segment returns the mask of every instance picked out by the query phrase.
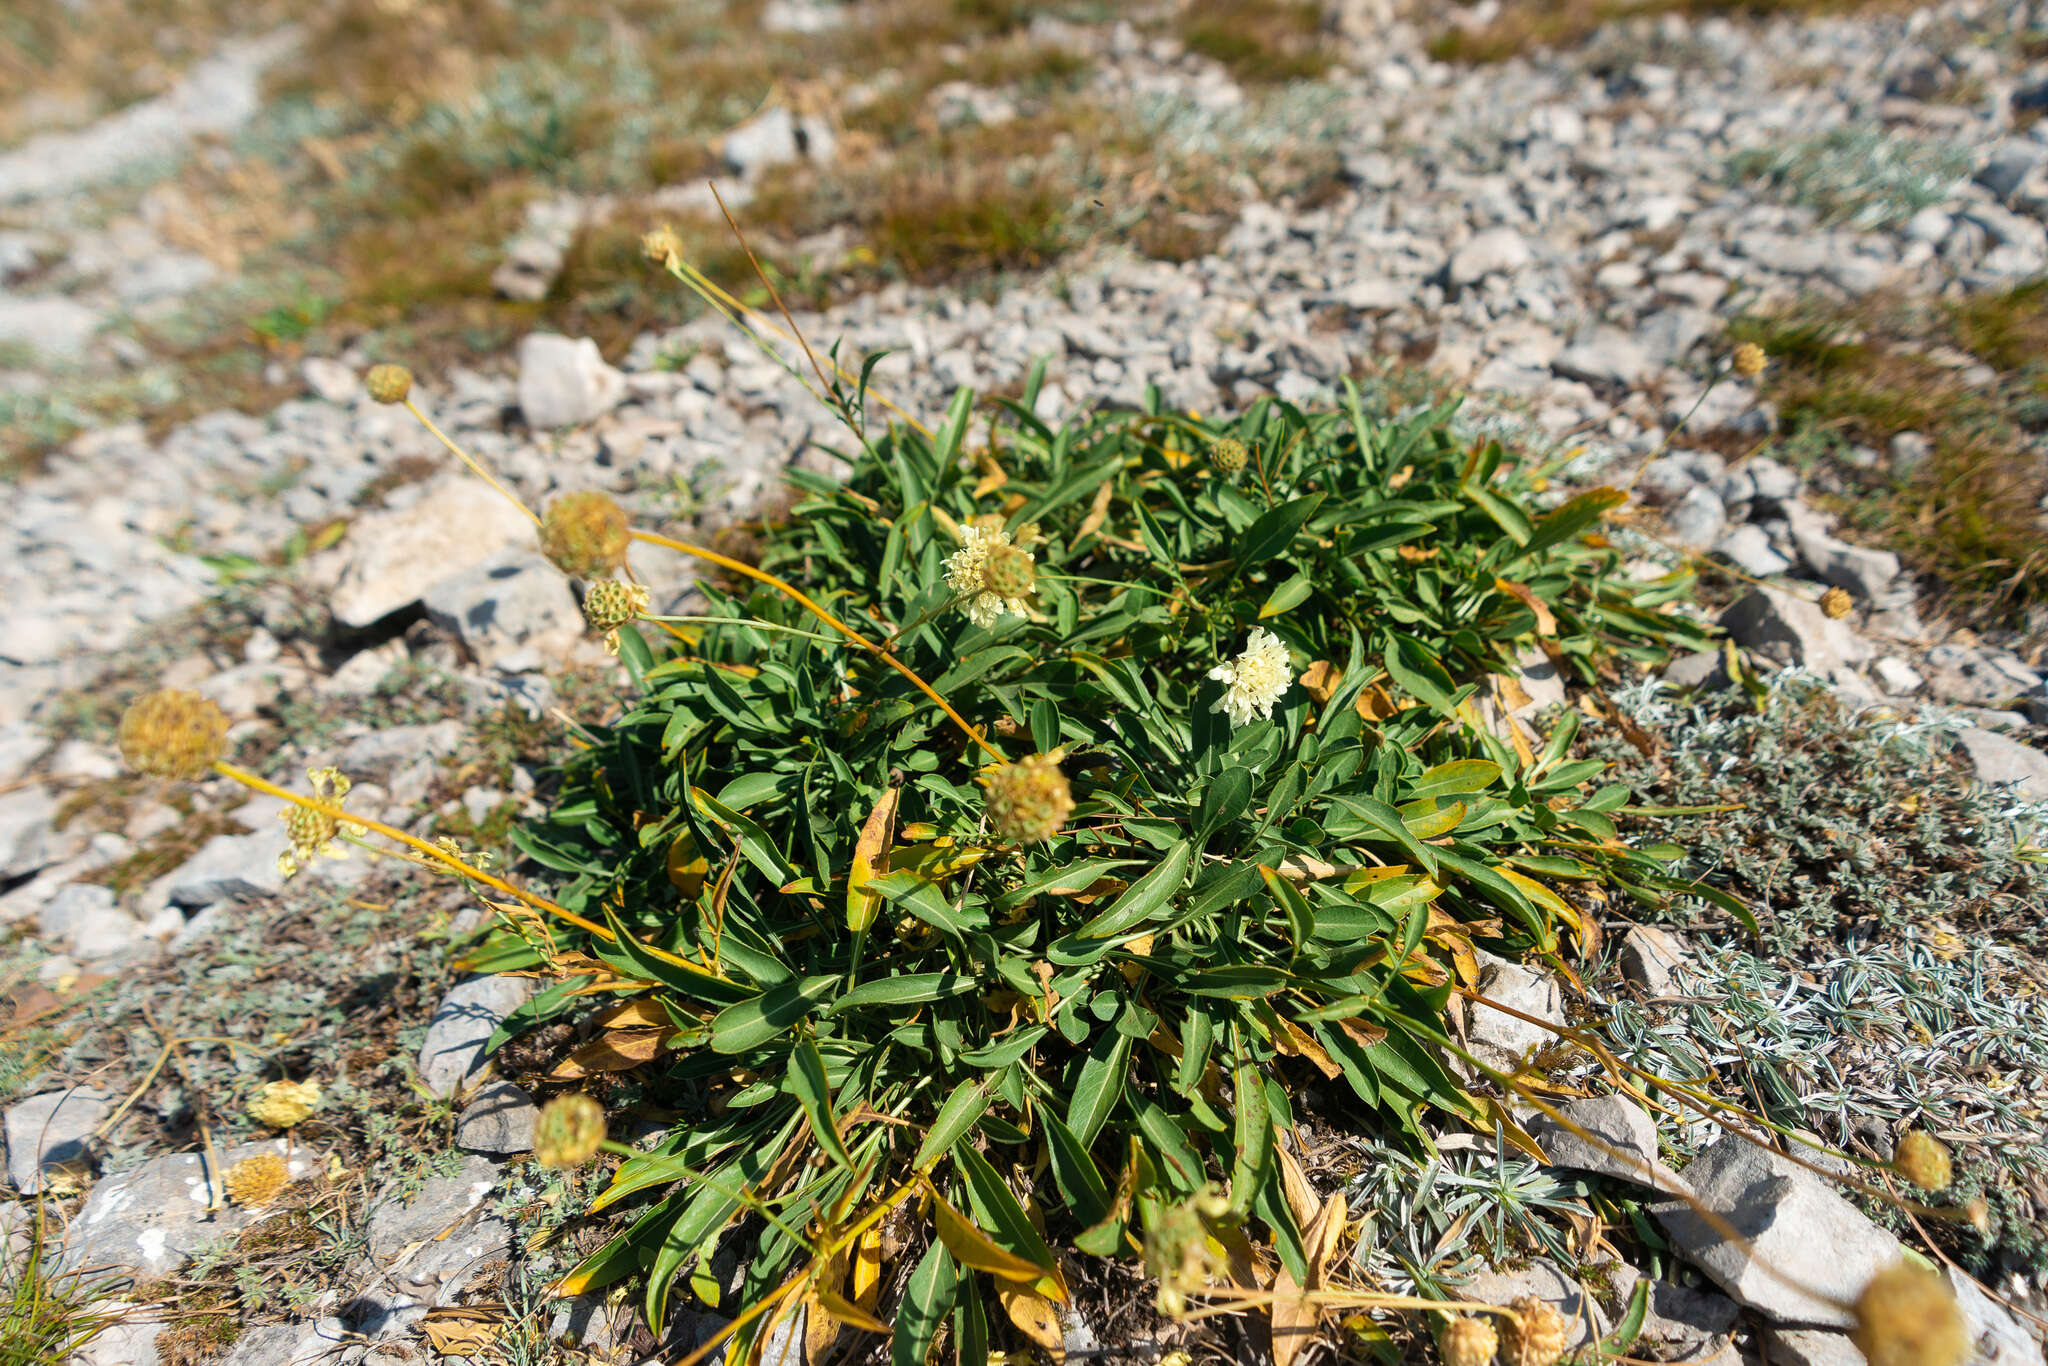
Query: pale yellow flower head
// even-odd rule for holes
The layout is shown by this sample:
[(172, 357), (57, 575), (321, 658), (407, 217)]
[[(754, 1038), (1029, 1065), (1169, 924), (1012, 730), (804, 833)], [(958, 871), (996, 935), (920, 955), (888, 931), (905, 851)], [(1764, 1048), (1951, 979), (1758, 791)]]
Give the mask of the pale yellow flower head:
[(1035, 567), (1032, 553), (1013, 544), (1011, 535), (1002, 529), (971, 522), (961, 528), (963, 544), (944, 564), (948, 586), (960, 595), (961, 608), (976, 626), (993, 627), (1004, 614), (1023, 616), (1029, 611), (1025, 600), (1035, 585)]
[(285, 1159), (274, 1153), (263, 1153), (238, 1162), (226, 1171), (223, 1180), (227, 1196), (233, 1204), (243, 1207), (259, 1207), (270, 1203), (289, 1183), (289, 1170)]
[(310, 1115), (321, 1104), (322, 1092), (317, 1081), (308, 1080), (301, 1082), (277, 1081), (266, 1083), (248, 1104), (247, 1113), (259, 1123), (273, 1128), (288, 1129), (297, 1125)]
[[(279, 814), (287, 827), (289, 848), (279, 854), (277, 865), (283, 877), (292, 878), (316, 857), (343, 858), (348, 854), (336, 841), (344, 829), (355, 834), (361, 827), (328, 814), (289, 804)], [(339, 807), (351, 787), (350, 780), (335, 767), (310, 770), (308, 775), (315, 798)]]
[(1968, 1351), (1968, 1331), (1955, 1297), (1938, 1274), (1903, 1261), (1877, 1274), (1864, 1289), (1854, 1306), (1856, 1325), (1849, 1336), (1871, 1366), (1958, 1366)]
[(1254, 628), (1243, 651), (1233, 660), (1220, 665), (1210, 671), (1207, 677), (1225, 683), (1225, 692), (1211, 710), (1226, 712), (1233, 727), (1241, 727), (1256, 717), (1270, 720), (1273, 707), (1294, 680), (1285, 645), (1277, 636), (1263, 628)]

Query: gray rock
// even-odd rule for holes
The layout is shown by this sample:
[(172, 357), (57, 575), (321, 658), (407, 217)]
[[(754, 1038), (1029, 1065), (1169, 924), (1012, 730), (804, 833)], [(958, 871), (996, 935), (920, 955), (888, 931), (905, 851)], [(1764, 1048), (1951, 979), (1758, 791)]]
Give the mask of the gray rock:
[(154, 1366), (158, 1359), (156, 1340), (170, 1324), (156, 1306), (139, 1305), (117, 1300), (97, 1300), (87, 1307), (87, 1316), (114, 1315), (118, 1317), (65, 1359), (66, 1366)]
[(1867, 603), (1885, 595), (1901, 572), (1900, 560), (1894, 552), (1852, 545), (1827, 533), (1817, 514), (1795, 501), (1784, 505), (1793, 541), (1803, 561), (1821, 581), (1844, 589)]
[(1933, 442), (1920, 432), (1907, 431), (1895, 434), (1888, 445), (1889, 455), (1894, 469), (1902, 473), (1916, 469), (1933, 456)]
[(336, 621), (359, 630), (414, 602), (440, 582), (488, 561), (511, 546), (532, 544), (534, 525), (517, 509), (473, 475), (448, 475), (425, 488), (416, 500), (402, 509), (376, 512), (357, 519), (341, 546), (332, 551), (339, 573), (328, 603)]
[(158, 1279), (176, 1270), (204, 1248), (236, 1235), (267, 1214), (227, 1203), (222, 1183), (224, 1171), (250, 1157), (271, 1153), (284, 1158), (292, 1181), (311, 1177), (320, 1167), (318, 1155), (301, 1145), (295, 1149), (282, 1138), (237, 1145), (221, 1153), (219, 1168), (209, 1169), (200, 1153), (174, 1153), (156, 1157), (131, 1170), (102, 1178), (92, 1189), (68, 1231), (63, 1260), (68, 1268), (103, 1266), (124, 1269), (145, 1280)]
[(1490, 1001), (1558, 1026), (1565, 1024), (1559, 987), (1553, 977), (1480, 951), (1481, 973), (1479, 991), (1481, 999), (1471, 1004), (1470, 1038), (1474, 1052), (1495, 1066), (1511, 1066), (1522, 1062), (1530, 1052), (1554, 1041), (1557, 1036), (1539, 1025), (1488, 1007)]
[(1723, 499), (1731, 505), (1760, 501), (1781, 504), (1797, 497), (1802, 485), (1800, 475), (1781, 463), (1767, 457), (1756, 457), (1742, 462), (1724, 476), (1719, 491)]
[(2043, 1356), (2041, 1339), (2001, 1304), (1984, 1293), (1973, 1280), (1953, 1267), (1944, 1266), (1941, 1272), (1955, 1296), (1966, 1323), (1971, 1344), (1966, 1366), (2039, 1366)]
[(43, 784), (34, 783), (10, 792), (0, 793), (0, 880), (30, 873), (62, 856), (53, 854), (56, 832), (52, 823), (61, 802), (56, 794)]
[(528, 997), (532, 988), (531, 980), (503, 975), (474, 977), (452, 988), (431, 1017), (418, 1059), (422, 1081), (437, 1098), (453, 1095), (480, 1075), (486, 1064), (484, 1046), (501, 1021)]
[(563, 270), (566, 260), (566, 244), (549, 234), (528, 234), (516, 239), (507, 250), (505, 258), (493, 272), (491, 282), (494, 290), (503, 297), (526, 302), (538, 302), (544, 299)]
[(1776, 588), (1759, 585), (1724, 611), (1719, 622), (1741, 646), (1758, 652), (1780, 664), (1800, 666), (1830, 677), (1865, 659), (1869, 647), (1842, 621), (1829, 619), (1817, 604)]
[(2048, 155), (2048, 149), (2033, 141), (2016, 139), (2007, 141), (1996, 147), (1973, 178), (2001, 200), (2010, 197)]
[(1529, 700), (1511, 714), (1520, 717), (1532, 716), (1547, 708), (1565, 702), (1566, 696), (1564, 681), (1555, 665), (1540, 647), (1531, 646), (1517, 656), (1518, 679), (1519, 685)]
[(1667, 522), (1674, 540), (1690, 549), (1703, 551), (1718, 541), (1727, 523), (1727, 512), (1720, 498), (1712, 491), (1702, 486), (1696, 486), (1685, 494), (1667, 514)]
[(595, 342), (588, 338), (573, 339), (550, 333), (533, 333), (521, 340), (518, 355), (518, 402), (528, 424), (537, 429), (553, 429), (586, 423), (612, 410), (623, 398), (627, 389), (623, 375), (604, 361)]
[(281, 823), (240, 835), (224, 834), (213, 836), (192, 858), (154, 885), (151, 896), (180, 907), (201, 908), (229, 900), (273, 895), (282, 890), (285, 880), (276, 863), (287, 842)]
[(1714, 691), (1726, 686), (1731, 681), (1726, 671), (1726, 661), (1719, 650), (1700, 650), (1676, 658), (1665, 669), (1664, 680), (1667, 684), (1688, 691), (1699, 690)]
[(1533, 256), (1526, 239), (1512, 228), (1498, 227), (1480, 232), (1467, 241), (1450, 259), (1448, 273), (1452, 283), (1461, 287), (1471, 286), (1490, 275), (1504, 275), (1516, 273), (1531, 263)]
[(1514, 1271), (1484, 1271), (1457, 1288), (1460, 1297), (1473, 1302), (1505, 1306), (1524, 1296), (1533, 1296), (1555, 1307), (1569, 1325), (1567, 1351), (1574, 1350), (1604, 1335), (1607, 1327), (1604, 1314), (1582, 1285), (1550, 1262), (1538, 1259)]
[(1699, 482), (1692, 471), (1687, 460), (1680, 456), (1664, 454), (1646, 462), (1637, 478), (1634, 491), (1639, 499), (1652, 506), (1668, 507), (1680, 500)]
[(68, 952), (83, 961), (112, 959), (129, 951), (142, 939), (142, 925), (116, 906), (112, 890), (92, 884), (72, 883), (59, 890), (37, 913), (37, 932), (44, 940), (61, 945)]
[(339, 768), (356, 779), (386, 780), (394, 770), (419, 759), (437, 759), (455, 753), (469, 735), (461, 721), (451, 720), (394, 727), (370, 732), (351, 741), (344, 747), (337, 761)]
[(830, 125), (824, 119), (797, 116), (785, 107), (776, 105), (728, 131), (719, 148), (728, 166), (738, 175), (751, 176), (771, 167), (805, 159), (823, 165), (833, 160), (836, 139)]
[[(1563, 1121), (1533, 1110), (1524, 1121), (1524, 1128), (1543, 1148), (1552, 1165), (1609, 1176), (1668, 1192), (1684, 1191), (1686, 1185), (1659, 1162), (1656, 1125), (1647, 1112), (1623, 1095), (1603, 1095), (1571, 1099), (1554, 1107)], [(1579, 1135), (1568, 1125), (1574, 1125), (1592, 1135), (1597, 1144)]]
[(1945, 643), (1928, 650), (1926, 657), (1928, 688), (1937, 699), (1947, 702), (1982, 706), (1997, 705), (2031, 693), (2041, 686), (2041, 678), (2018, 658), (2003, 651)]
[(1682, 1172), (1698, 1200), (1751, 1242), (1748, 1249), (1727, 1240), (1684, 1203), (1670, 1202), (1652, 1208), (1679, 1252), (1740, 1303), (1783, 1323), (1830, 1328), (1848, 1328), (1853, 1320), (1843, 1305), (1853, 1302), (1871, 1276), (1899, 1259), (1898, 1243), (1812, 1173), (1731, 1133), (1712, 1145)]
[(359, 1366), (372, 1366), (372, 1359), (365, 1356), (357, 1338), (339, 1318), (329, 1316), (310, 1324), (296, 1322), (252, 1327), (239, 1336), (229, 1353), (213, 1366)]
[(538, 1109), (531, 1097), (516, 1085), (503, 1081), (488, 1083), (478, 1089), (458, 1119), (455, 1136), (457, 1145), (469, 1151), (491, 1154), (515, 1154), (530, 1151)]
[(2007, 787), (2020, 799), (2032, 802), (2048, 801), (2048, 754), (1988, 729), (1973, 728), (1959, 733), (1957, 743), (1969, 761), (1978, 780), (1990, 786)]
[(830, 31), (844, 25), (846, 11), (841, 6), (816, 0), (769, 0), (762, 8), (760, 21), (763, 31), (816, 34)]
[(405, 1293), (419, 1289), (431, 1304), (449, 1304), (480, 1268), (508, 1250), (514, 1233), (510, 1223), (482, 1212), (484, 1200), (498, 1185), (498, 1168), (486, 1158), (469, 1154), (454, 1175), (430, 1178), (410, 1200), (388, 1195), (372, 1202), (368, 1212), (368, 1247), (385, 1277)]
[(1652, 997), (1668, 995), (1673, 990), (1676, 972), (1688, 962), (1686, 942), (1676, 935), (1655, 926), (1633, 926), (1623, 937), (1619, 955), (1619, 964), (1623, 977)]
[[(1654, 1345), (1661, 1350), (1651, 1354), (1663, 1360), (1704, 1361), (1728, 1334), (1734, 1330), (1740, 1317), (1740, 1307), (1724, 1295), (1690, 1288), (1659, 1279), (1652, 1280), (1639, 1342)], [(1633, 1297), (1643, 1275), (1625, 1262), (1605, 1264), (1606, 1280), (1618, 1304), (1625, 1306)]]
[(29, 347), (49, 361), (70, 362), (82, 358), (104, 319), (101, 313), (65, 296), (28, 297), (0, 294), (0, 343)]
[(1625, 331), (1609, 326), (1598, 326), (1577, 338), (1552, 361), (1552, 369), (1561, 376), (1598, 386), (1628, 387), (1638, 384), (1652, 367), (1651, 358), (1640, 343)]
[(423, 603), (430, 620), (457, 635), (481, 665), (492, 668), (519, 650), (534, 650), (545, 660), (554, 661), (582, 635), (584, 622), (563, 574), (536, 551), (514, 549), (456, 576), (441, 581), (424, 595)]
[(1792, 1366), (1867, 1366), (1866, 1359), (1845, 1333), (1822, 1329), (1766, 1325), (1762, 1331), (1763, 1342), (1768, 1348), (1771, 1362), (1787, 1362)]
[(1726, 532), (1714, 546), (1715, 553), (1753, 577), (1762, 578), (1787, 572), (1792, 568), (1792, 561), (1772, 546), (1769, 535), (1762, 527), (1752, 523), (1745, 523)]
[(87, 1087), (74, 1087), (67, 1090), (47, 1092), (25, 1098), (8, 1107), (4, 1119), (8, 1178), (22, 1195), (34, 1195), (42, 1189), (42, 1173), (45, 1169), (86, 1160), (88, 1139), (110, 1110), (107, 1094)]

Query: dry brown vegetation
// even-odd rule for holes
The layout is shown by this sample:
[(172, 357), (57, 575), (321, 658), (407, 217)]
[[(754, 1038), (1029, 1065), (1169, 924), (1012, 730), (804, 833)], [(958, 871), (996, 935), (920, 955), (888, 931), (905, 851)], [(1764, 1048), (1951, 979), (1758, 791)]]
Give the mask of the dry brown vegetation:
[(1885, 6), (1896, 7), (1904, 0), (1507, 0), (1497, 18), (1477, 28), (1445, 27), (1429, 44), (1430, 55), (1442, 61), (1497, 62), (1545, 48), (1565, 48), (1581, 43), (1605, 25), (1634, 18), (1674, 14), (1690, 19), (1724, 16), (1757, 19), (1781, 15), (1814, 15)]

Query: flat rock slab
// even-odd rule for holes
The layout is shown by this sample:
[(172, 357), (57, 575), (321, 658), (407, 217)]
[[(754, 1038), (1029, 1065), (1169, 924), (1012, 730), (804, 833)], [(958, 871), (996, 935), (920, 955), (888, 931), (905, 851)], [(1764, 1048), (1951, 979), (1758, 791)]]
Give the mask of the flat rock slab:
[[(283, 1138), (240, 1145), (221, 1153), (219, 1168), (209, 1168), (199, 1153), (165, 1154), (129, 1171), (106, 1178), (93, 1188), (69, 1229), (63, 1259), (68, 1268), (119, 1268), (144, 1279), (160, 1278), (178, 1269), (204, 1248), (235, 1236), (267, 1216), (264, 1209), (251, 1210), (228, 1204), (221, 1186), (222, 1173), (240, 1161), (266, 1153), (285, 1158), (291, 1181), (311, 1176), (318, 1166), (317, 1155), (303, 1146), (291, 1150)], [(217, 1198), (220, 1208), (207, 1208)]]
[[(1658, 1158), (1657, 1130), (1649, 1114), (1634, 1102), (1618, 1094), (1574, 1099), (1554, 1107), (1563, 1122), (1541, 1112), (1532, 1112), (1523, 1124), (1557, 1166), (1618, 1178), (1671, 1193), (1687, 1190), (1686, 1183), (1663, 1167)], [(1574, 1132), (1574, 1126), (1592, 1136), (1596, 1143)]]
[(1574, 1350), (1596, 1339), (1608, 1330), (1604, 1314), (1580, 1283), (1549, 1262), (1539, 1260), (1515, 1271), (1488, 1271), (1457, 1287), (1460, 1298), (1504, 1307), (1521, 1296), (1533, 1296), (1553, 1306), (1571, 1325), (1566, 1350)]
[(528, 997), (533, 987), (529, 979), (501, 975), (474, 977), (452, 988), (433, 1014), (419, 1056), (420, 1077), (436, 1097), (449, 1097), (477, 1078), (486, 1065), (484, 1047), (497, 1026)]
[(455, 1135), (457, 1145), (469, 1151), (492, 1154), (515, 1154), (531, 1151), (538, 1109), (531, 1097), (517, 1085), (503, 1081), (489, 1083), (478, 1089), (458, 1120)]
[(44, 1170), (85, 1160), (87, 1140), (109, 1110), (109, 1096), (95, 1089), (80, 1087), (28, 1097), (7, 1108), (4, 1123), (9, 1180), (20, 1194), (31, 1195), (42, 1190)]
[(1873, 1275), (1900, 1259), (1898, 1243), (1820, 1179), (1776, 1152), (1765, 1151), (1731, 1133), (1710, 1146), (1683, 1173), (1699, 1201), (1722, 1218), (1753, 1245), (1748, 1249), (1727, 1240), (1687, 1205), (1673, 1201), (1652, 1208), (1680, 1253), (1737, 1301), (1777, 1321), (1802, 1327), (1846, 1328), (1852, 1325), (1851, 1315), (1838, 1305), (1852, 1303)]
[(465, 473), (446, 476), (427, 487), (414, 502), (399, 510), (376, 512), (358, 519), (335, 554), (341, 567), (328, 603), (336, 621), (359, 630), (417, 601), (438, 584), (463, 573), (514, 546), (531, 544), (535, 530), (524, 514), (483, 482)]
[[(498, 1183), (499, 1169), (486, 1158), (469, 1154), (454, 1175), (431, 1178), (407, 1201), (389, 1197), (372, 1204), (368, 1213), (368, 1250), (390, 1284), (423, 1292), (417, 1297), (436, 1304), (450, 1301), (485, 1264), (509, 1251), (514, 1231), (507, 1221), (483, 1213), (482, 1204)], [(393, 1297), (411, 1302), (410, 1294)], [(407, 1307), (394, 1302), (392, 1309)]]

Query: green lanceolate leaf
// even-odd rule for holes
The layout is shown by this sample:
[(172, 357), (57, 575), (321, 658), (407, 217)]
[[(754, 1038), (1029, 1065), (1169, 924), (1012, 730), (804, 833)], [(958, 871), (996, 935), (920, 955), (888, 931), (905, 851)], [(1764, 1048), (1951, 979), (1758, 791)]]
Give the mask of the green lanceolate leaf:
[(1081, 939), (1100, 939), (1124, 933), (1140, 925), (1164, 908), (1183, 883), (1193, 854), (1192, 841), (1182, 841), (1175, 844), (1158, 864), (1137, 880), (1102, 913), (1082, 926), (1074, 935)]
[(925, 1366), (941, 1325), (953, 1307), (958, 1285), (958, 1267), (942, 1243), (934, 1242), (909, 1278), (896, 1319), (891, 1345), (891, 1366)]
[(803, 1037), (792, 1051), (786, 1086), (802, 1107), (814, 1136), (824, 1151), (843, 1168), (851, 1171), (853, 1164), (834, 1126), (832, 1098), (824, 1061), (814, 1041)]
[(959, 1083), (944, 1102), (918, 1150), (914, 1165), (919, 1170), (929, 1170), (969, 1131), (989, 1105), (990, 1081), (983, 1079)]
[(765, 1046), (816, 1011), (820, 1001), (844, 980), (835, 975), (820, 975), (785, 983), (763, 994), (723, 1009), (712, 1021), (711, 1047), (717, 1052), (731, 1054), (744, 1053)]
[(1128, 1074), (1132, 1042), (1128, 1036), (1110, 1029), (1102, 1029), (1091, 1040), (1087, 1055), (1080, 1065), (1068, 1103), (1067, 1122), (1077, 1139), (1085, 1145), (1092, 1144), (1121, 1098)]
[(1323, 503), (1325, 494), (1310, 494), (1272, 508), (1258, 519), (1244, 534), (1235, 556), (1239, 574), (1255, 569), (1269, 559), (1283, 552), (1303, 526)]

